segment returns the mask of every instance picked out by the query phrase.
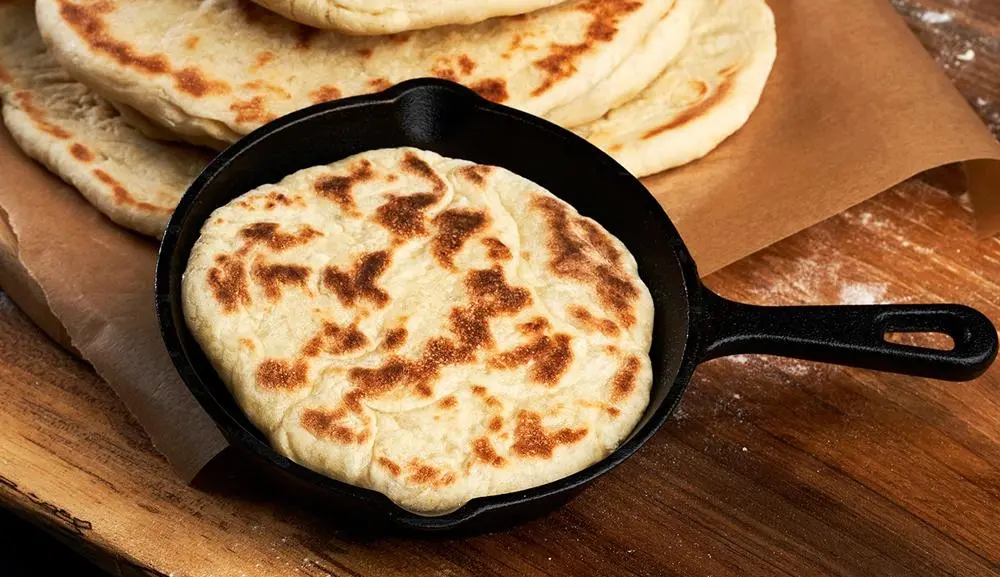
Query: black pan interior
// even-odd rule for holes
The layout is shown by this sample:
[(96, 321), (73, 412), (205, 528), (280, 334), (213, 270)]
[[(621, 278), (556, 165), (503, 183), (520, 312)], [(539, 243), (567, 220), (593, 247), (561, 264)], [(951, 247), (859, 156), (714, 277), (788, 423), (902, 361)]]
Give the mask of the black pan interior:
[[(693, 370), (697, 337), (689, 333), (699, 297), (696, 271), (673, 225), (646, 189), (608, 156), (574, 134), (529, 115), (489, 103), (468, 90), (444, 81), (418, 80), (399, 85), (384, 93), (321, 105), (289, 115), (253, 133), (220, 155), (203, 173), (181, 201), (165, 234), (157, 269), (157, 308), (167, 347), (184, 380), (230, 440), (313, 484), (371, 505), (401, 524), (429, 529), (446, 528), (506, 505), (525, 504), (576, 487), (616, 465), (642, 444), (668, 416)], [(247, 421), (184, 324), (180, 298), (180, 282), (193, 244), (211, 211), (260, 184), (275, 182), (297, 170), (334, 161), (368, 150), (409, 145), (480, 163), (499, 165), (538, 183), (606, 227), (630, 249), (655, 302), (655, 327), (651, 353), (654, 375), (653, 397), (641, 422), (628, 441), (608, 459), (564, 480), (517, 494), (477, 499), (454, 512), (433, 519), (409, 514), (376, 493), (333, 481), (294, 464), (272, 452), (264, 436)]]

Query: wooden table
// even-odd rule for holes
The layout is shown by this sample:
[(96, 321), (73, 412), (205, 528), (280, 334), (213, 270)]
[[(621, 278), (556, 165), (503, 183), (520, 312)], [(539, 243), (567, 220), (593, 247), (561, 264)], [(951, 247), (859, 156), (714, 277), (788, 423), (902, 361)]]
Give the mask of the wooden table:
[[(209, 471), (194, 489), (179, 482), (113, 393), (90, 368), (55, 346), (3, 296), (0, 301), (0, 503), (59, 535), (117, 575), (488, 575), (492, 574), (783, 575), (1000, 575), (1000, 365), (973, 383), (952, 384), (768, 358), (736, 357), (700, 367), (676, 417), (637, 455), (558, 512), (515, 529), (465, 540), (411, 540), (358, 537), (261, 485), (246, 470)], [(976, 306), (1000, 324), (1000, 239), (976, 240), (967, 209), (943, 190), (955, 186), (955, 172), (946, 170), (912, 181), (708, 278), (711, 287), (729, 297), (770, 304), (857, 302), (959, 301)], [(1000, 3), (995, 0), (893, 0), (976, 109), (1000, 137)]]

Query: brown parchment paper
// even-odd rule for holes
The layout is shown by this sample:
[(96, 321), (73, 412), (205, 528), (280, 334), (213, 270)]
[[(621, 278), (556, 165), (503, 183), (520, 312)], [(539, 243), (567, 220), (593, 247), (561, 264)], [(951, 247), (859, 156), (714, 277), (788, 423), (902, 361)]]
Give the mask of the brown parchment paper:
[[(971, 196), (980, 230), (988, 235), (1000, 230), (1000, 146), (907, 29), (886, 0), (770, 0), (778, 21), (778, 59), (760, 106), (746, 127), (703, 160), (644, 181), (677, 225), (705, 274), (837, 213), (921, 171), (953, 162), (966, 161)], [(14, 237), (19, 266), (28, 274), (3, 274), (0, 284), (37, 283), (35, 289), (7, 290), (11, 294), (39, 294), (66, 330), (72, 344), (115, 389), (177, 471), (188, 480), (226, 444), (173, 371), (158, 334), (153, 309), (152, 283), (156, 244), (115, 227), (77, 194), (17, 151), (4, 131), (0, 129), (0, 208)]]
[(778, 56), (760, 104), (745, 127), (703, 160), (644, 180), (678, 227), (704, 275), (844, 210), (924, 170), (954, 162), (980, 160), (966, 164), (970, 194), (981, 233), (994, 235), (1000, 228), (1000, 146), (886, 0), (768, 0), (777, 20)]
[(3, 268), (3, 286), (13, 298), (30, 287), (32, 280), (41, 288), (46, 305), (65, 328), (72, 346), (109, 382), (178, 473), (188, 481), (227, 444), (176, 374), (160, 337), (153, 306), (153, 274), (156, 255), (156, 243), (115, 226), (91, 206), (76, 191), (17, 151), (7, 131), (0, 127), (0, 204), (15, 238), (18, 257), (31, 278), (16, 275), (9, 266)]

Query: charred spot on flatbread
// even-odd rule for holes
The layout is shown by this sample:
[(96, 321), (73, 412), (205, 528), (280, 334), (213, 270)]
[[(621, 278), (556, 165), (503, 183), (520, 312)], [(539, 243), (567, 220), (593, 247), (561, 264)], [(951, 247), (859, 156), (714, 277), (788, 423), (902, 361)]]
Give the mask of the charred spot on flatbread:
[(438, 233), (432, 238), (431, 249), (438, 262), (443, 268), (454, 270), (454, 258), (469, 238), (486, 229), (489, 219), (485, 211), (460, 208), (444, 210), (433, 221), (438, 227)]
[(557, 276), (590, 284), (607, 312), (615, 317), (627, 329), (635, 324), (635, 305), (641, 293), (634, 283), (627, 277), (621, 267), (618, 252), (607, 242), (595, 242), (594, 235), (597, 231), (591, 227), (581, 217), (571, 217), (566, 205), (551, 197), (537, 196), (532, 202), (532, 206), (543, 214), (548, 224), (549, 240), (548, 244), (549, 260), (549, 269)]
[(641, 364), (639, 358), (634, 356), (630, 356), (622, 362), (612, 379), (612, 400), (616, 402), (623, 400), (631, 394), (635, 389), (637, 385), (637, 379)]
[(370, 161), (364, 160), (351, 168), (348, 175), (328, 175), (320, 177), (316, 182), (314, 186), (315, 191), (322, 197), (333, 201), (343, 210), (350, 214), (356, 214), (356, 206), (353, 194), (353, 189), (357, 184), (369, 181), (374, 178), (374, 172)]
[(242, 306), (248, 306), (252, 303), (248, 287), (248, 283), (245, 263), (241, 259), (231, 255), (218, 255), (215, 260), (217, 265), (208, 270), (207, 283), (223, 312), (228, 313), (233, 313)]
[(368, 302), (380, 308), (385, 306), (390, 300), (389, 294), (377, 285), (379, 278), (385, 273), (391, 261), (390, 253), (386, 251), (378, 251), (361, 255), (352, 268), (350, 272), (345, 272), (334, 266), (329, 266), (324, 269), (322, 281), (323, 286), (333, 292), (345, 307), (353, 307), (360, 302)]
[(240, 237), (246, 241), (248, 245), (262, 245), (276, 252), (285, 251), (294, 247), (306, 244), (318, 237), (323, 236), (321, 232), (307, 225), (300, 227), (296, 233), (282, 232), (280, 223), (272, 222), (257, 222), (242, 228), (239, 233)]
[(347, 412), (342, 409), (331, 410), (306, 409), (299, 418), (302, 428), (317, 438), (327, 439), (343, 444), (362, 444), (370, 438), (370, 433), (367, 428), (358, 431), (342, 423)]
[(618, 24), (621, 18), (642, 7), (643, 2), (628, 0), (589, 0), (580, 4), (575, 8), (589, 14), (592, 19), (585, 33), (585, 38), (582, 42), (570, 45), (560, 44), (549, 45), (549, 55), (535, 61), (534, 66), (546, 73), (542, 83), (532, 92), (535, 96), (545, 93), (555, 85), (576, 73), (578, 60), (585, 54), (593, 50), (597, 44), (610, 42), (618, 32)]
[(388, 230), (393, 237), (399, 242), (427, 234), (425, 212), (438, 201), (438, 197), (430, 193), (417, 193), (404, 196), (388, 194), (388, 200), (377, 209), (374, 220)]
[(251, 269), (251, 277), (263, 290), (266, 297), (273, 301), (280, 299), (284, 287), (296, 287), (305, 291), (311, 272), (311, 268), (300, 265), (277, 263), (267, 263), (257, 259)]
[(343, 326), (328, 321), (323, 323), (322, 329), (306, 343), (302, 350), (302, 354), (308, 357), (315, 357), (323, 353), (334, 355), (341, 355), (358, 351), (368, 345), (369, 340), (365, 334), (359, 330), (357, 321), (347, 326)]
[(556, 448), (561, 445), (571, 445), (578, 442), (586, 436), (589, 431), (585, 428), (562, 428), (550, 432), (543, 427), (541, 415), (532, 411), (522, 410), (517, 415), (517, 422), (514, 433), (514, 443), (512, 447), (513, 452), (521, 457), (551, 459)]
[(273, 391), (293, 391), (308, 386), (307, 374), (308, 366), (304, 360), (290, 361), (283, 359), (268, 359), (258, 365), (255, 375), (257, 387), (264, 390)]

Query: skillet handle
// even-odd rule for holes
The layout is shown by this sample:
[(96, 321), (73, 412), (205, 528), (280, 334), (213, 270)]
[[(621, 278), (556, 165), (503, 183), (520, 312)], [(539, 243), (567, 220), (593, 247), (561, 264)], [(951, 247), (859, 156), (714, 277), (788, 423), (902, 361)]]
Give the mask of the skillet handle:
[[(705, 360), (736, 354), (767, 354), (951, 381), (971, 380), (985, 372), (997, 355), (999, 334), (985, 315), (969, 307), (958, 305), (896, 305), (763, 307), (732, 302), (705, 289), (703, 320), (706, 332), (701, 358)], [(884, 339), (889, 332), (930, 332), (948, 334), (954, 341), (955, 347), (948, 351), (892, 343)]]

